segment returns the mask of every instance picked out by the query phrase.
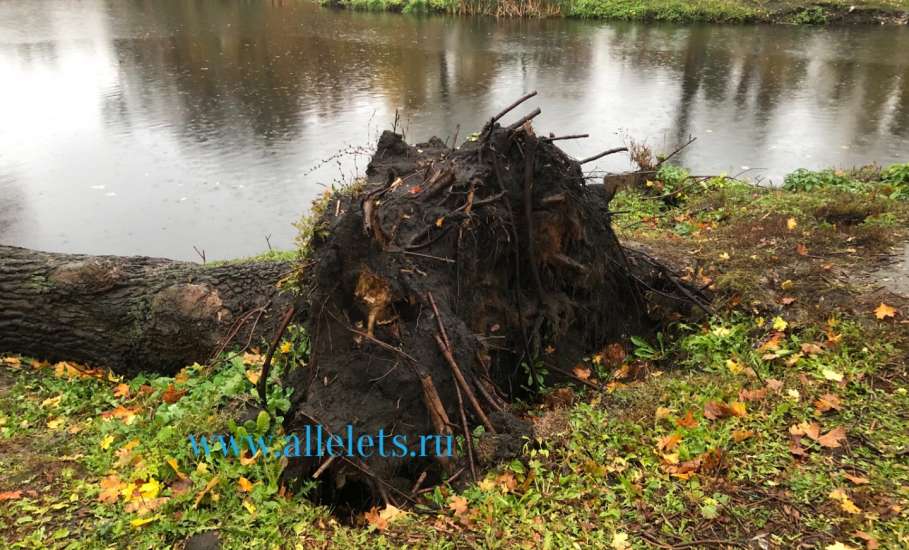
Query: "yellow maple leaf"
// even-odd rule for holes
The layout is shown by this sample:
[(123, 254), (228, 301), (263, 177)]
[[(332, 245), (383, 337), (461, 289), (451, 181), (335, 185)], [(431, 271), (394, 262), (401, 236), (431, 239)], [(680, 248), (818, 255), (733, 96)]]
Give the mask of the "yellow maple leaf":
[(293, 348), (292, 343), (288, 341), (284, 341), (281, 346), (280, 348), (280, 352), (285, 354), (290, 352)]
[(793, 230), (798, 226), (798, 221), (794, 218), (790, 217), (787, 221), (787, 226), (788, 230), (792, 231)]
[(48, 398), (41, 402), (41, 406), (45, 408), (58, 406), (62, 399), (63, 395), (61, 394), (55, 397)]
[(733, 359), (727, 359), (726, 364), (727, 369), (733, 374), (736, 375), (740, 373), (744, 370), (744, 367), (739, 363)]
[(875, 316), (879, 319), (882, 320), (895, 317), (897, 312), (895, 308), (886, 304), (882, 302), (874, 311)]
[(109, 434), (103, 438), (102, 439), (99, 446), (102, 450), (106, 450), (109, 449), (114, 440), (114, 436)]
[(772, 326), (773, 329), (781, 332), (786, 330), (789, 326), (787, 322), (781, 317), (778, 316), (773, 319)]
[(46, 422), (47, 427), (51, 430), (56, 430), (60, 428), (65, 422), (65, 417), (59, 417)]
[(150, 479), (141, 485), (140, 484), (139, 490), (140, 494), (144, 499), (148, 500), (156, 498), (160, 492), (161, 486), (160, 482), (154, 478), (150, 478)]

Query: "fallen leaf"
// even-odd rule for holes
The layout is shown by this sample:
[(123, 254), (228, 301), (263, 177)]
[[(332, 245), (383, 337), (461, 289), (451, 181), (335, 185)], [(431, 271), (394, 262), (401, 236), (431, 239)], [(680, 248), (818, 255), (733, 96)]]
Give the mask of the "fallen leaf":
[(62, 394), (55, 397), (45, 399), (40, 405), (44, 408), (50, 408), (57, 407), (63, 398)]
[(114, 397), (125, 398), (129, 397), (130, 391), (129, 385), (124, 383), (118, 384), (113, 393)]
[(508, 493), (515, 490), (517, 483), (514, 476), (511, 472), (505, 472), (496, 477), (496, 481), (500, 488), (503, 492)]
[(808, 355), (817, 355), (823, 353), (824, 350), (818, 345), (814, 343), (803, 343), (801, 346), (801, 351)]
[(162, 400), (166, 403), (171, 404), (175, 403), (181, 399), (183, 395), (187, 394), (186, 390), (176, 390), (172, 383), (167, 388), (162, 395)]
[(796, 252), (801, 256), (807, 256), (808, 254), (808, 249), (806, 245), (801, 243), (800, 243), (796, 245)]
[(766, 380), (766, 385), (768, 389), (775, 392), (779, 392), (783, 388), (784, 384), (782, 381), (770, 378)]
[(842, 510), (851, 514), (857, 514), (861, 513), (861, 509), (857, 507), (845, 491), (838, 488), (832, 491), (829, 495), (830, 498), (839, 502)]
[(0, 358), (0, 362), (14, 368), (19, 368), (21, 365), (21, 359), (16, 356), (8, 356), (1, 359)]
[(895, 317), (897, 312), (895, 308), (886, 304), (882, 302), (874, 311), (875, 316), (879, 319), (882, 320)]
[(242, 504), (247, 511), (252, 515), (254, 515), (256, 511), (256, 509), (253, 503), (251, 503), (248, 499), (244, 499), (242, 503)]
[(842, 408), (841, 400), (837, 395), (826, 393), (818, 398), (814, 403), (815, 407), (818, 412), (823, 413), (833, 410), (841, 410)]
[(245, 352), (243, 355), (243, 363), (247, 365), (251, 365), (256, 366), (264, 364), (264, 357), (260, 354), (256, 352)]
[(109, 449), (114, 440), (114, 436), (109, 434), (103, 438), (102, 439), (99, 445), (102, 450), (106, 450)]
[(780, 302), (784, 305), (790, 305), (796, 301), (797, 301), (797, 298), (789, 296), (785, 296), (780, 299)]
[(128, 425), (132, 424), (138, 411), (138, 408), (128, 408), (122, 405), (118, 405), (114, 410), (103, 412), (101, 415), (102, 418), (107, 419), (116, 418), (121, 420)]
[(122, 489), (127, 485), (121, 481), (117, 475), (111, 474), (101, 480), (100, 484), (101, 490), (98, 496), (99, 501), (110, 504), (116, 502), (118, 499)]
[(781, 317), (778, 316), (773, 319), (772, 324), (772, 328), (777, 331), (781, 332), (786, 330), (789, 326), (787, 321), (786, 321)]
[(669, 452), (673, 451), (681, 440), (682, 436), (677, 433), (673, 433), (662, 438), (658, 441), (657, 446), (657, 450), (661, 452)]
[(194, 507), (197, 507), (206, 494), (208, 494), (218, 483), (220, 481), (219, 476), (215, 476), (208, 482), (202, 490), (196, 496), (194, 503)]
[(800, 424), (790, 426), (789, 430), (790, 434), (798, 436), (806, 436), (815, 441), (819, 439), (821, 429), (818, 423), (801, 422)]
[(845, 544), (841, 542), (836, 542), (825, 547), (825, 550), (857, 550), (856, 548)]
[(16, 500), (21, 498), (22, 492), (23, 491), (18, 490), (14, 491), (8, 491), (0, 492), (0, 501), (12, 500)]
[(734, 430), (732, 433), (733, 440), (737, 443), (741, 442), (750, 438), (754, 436), (754, 432), (749, 430)]
[(611, 543), (612, 550), (627, 550), (631, 548), (631, 544), (627, 541), (629, 537), (627, 533), (621, 532), (616, 532), (613, 536)]
[(842, 427), (838, 427), (821, 436), (816, 441), (821, 445), (828, 448), (840, 448), (840, 442), (846, 439), (846, 430)]
[(843, 472), (842, 474), (844, 478), (848, 480), (854, 484), (859, 485), (868, 484), (869, 480), (866, 478), (861, 476), (853, 475), (847, 472)]
[(670, 408), (660, 406), (656, 408), (655, 412), (655, 416), (656, 420), (661, 420), (667, 418), (672, 412)]
[(366, 521), (372, 526), (381, 531), (383, 531), (387, 528), (389, 524), (398, 518), (406, 515), (406, 512), (392, 505), (388, 505), (383, 510), (378, 510), (375, 506), (369, 511), (364, 514)]
[(875, 550), (879, 547), (879, 543), (874, 537), (863, 531), (858, 530), (853, 533), (855, 537), (865, 541), (867, 550)]
[(591, 374), (591, 369), (578, 365), (573, 368), (573, 373), (578, 379), (583, 380), (588, 380)]
[(257, 385), (261, 374), (261, 370), (248, 370), (244, 373), (249, 382), (254, 385)]
[(166, 461), (175, 473), (180, 479), (186, 479), (187, 476), (181, 471), (177, 462), (174, 458), (167, 458)]
[(798, 223), (796, 219), (791, 217), (787, 220), (787, 229), (791, 231), (795, 230), (798, 225)]
[(605, 347), (602, 353), (603, 356), (609, 366), (616, 367), (624, 362), (626, 355), (624, 347), (619, 343), (611, 343)]
[(242, 475), (238, 480), (238, 484), (240, 488), (243, 492), (251, 492), (253, 488), (253, 484), (249, 480)]
[(449, 500), (449, 508), (454, 512), (455, 516), (461, 516), (467, 512), (468, 508), (468, 503), (467, 499), (463, 497), (458, 495), (453, 495)]
[(780, 346), (780, 342), (784, 336), (784, 333), (777, 331), (772, 333), (769, 339), (767, 340), (758, 347), (758, 352), (763, 353), (763, 352), (779, 350)]
[(159, 498), (145, 499), (135, 499), (125, 505), (124, 510), (129, 513), (136, 513), (140, 515), (144, 515), (158, 508), (166, 502), (169, 499), (165, 497), (157, 497)]
[(139, 518), (131, 520), (130, 523), (132, 527), (137, 528), (157, 520), (161, 516), (154, 516), (146, 518)]
[(689, 428), (693, 428), (698, 426), (698, 422), (694, 419), (692, 411), (688, 410), (683, 418), (676, 421), (676, 425), (680, 427)]
[(767, 393), (767, 388), (761, 388), (752, 390), (748, 389), (744, 389), (740, 390), (739, 395), (739, 400), (749, 402), (754, 402), (762, 400), (766, 397)]
[(60, 417), (50, 420), (46, 423), (48, 429), (52, 430), (56, 430), (60, 428), (64, 424), (66, 419), (63, 417)]
[(826, 367), (822, 369), (821, 373), (824, 378), (831, 381), (837, 382), (841, 382), (843, 379), (843, 375), (835, 370)]

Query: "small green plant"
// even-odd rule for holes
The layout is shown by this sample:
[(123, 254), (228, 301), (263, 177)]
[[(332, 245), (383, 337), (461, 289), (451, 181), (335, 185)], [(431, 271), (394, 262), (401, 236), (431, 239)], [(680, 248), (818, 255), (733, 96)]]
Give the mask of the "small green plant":
[(846, 175), (843, 171), (829, 169), (818, 171), (813, 171), (806, 169), (799, 169), (786, 176), (783, 187), (787, 191), (811, 191), (817, 189), (829, 187), (848, 189), (854, 188), (857, 183)]
[(819, 6), (811, 6), (799, 10), (792, 18), (792, 23), (799, 25), (825, 25), (828, 21), (828, 15), (825, 9)]
[(909, 200), (909, 163), (893, 164), (881, 172), (881, 182), (885, 184), (890, 185), (893, 189), (889, 197), (900, 200)]

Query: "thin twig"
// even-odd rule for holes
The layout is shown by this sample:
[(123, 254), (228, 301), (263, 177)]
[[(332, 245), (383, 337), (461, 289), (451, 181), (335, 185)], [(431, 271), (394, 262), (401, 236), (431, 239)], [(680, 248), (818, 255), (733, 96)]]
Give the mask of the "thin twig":
[(608, 155), (629, 150), (627, 147), (618, 147), (616, 148), (610, 149), (582, 160), (578, 161), (581, 165), (598, 159)]

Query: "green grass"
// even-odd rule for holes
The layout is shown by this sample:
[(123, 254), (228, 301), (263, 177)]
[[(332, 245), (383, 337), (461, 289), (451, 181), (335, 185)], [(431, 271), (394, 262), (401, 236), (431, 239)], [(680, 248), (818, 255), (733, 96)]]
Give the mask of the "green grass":
[(829, 0), (821, 2), (809, 2), (790, 0), (759, 1), (755, 0), (547, 0), (536, 1), (520, 0), (319, 0), (323, 4), (368, 11), (388, 11), (414, 13), (477, 14), (500, 16), (539, 17), (558, 16), (593, 19), (672, 22), (677, 23), (702, 22), (738, 23), (751, 22), (776, 23), (806, 25), (820, 25), (836, 22), (875, 23), (905, 19), (909, 8), (907, 0), (885, 0), (855, 1)]
[[(14, 356), (0, 357), (0, 536), (13, 548), (171, 548), (195, 533), (218, 529), (226, 548), (360, 548), (365, 547), (612, 548), (707, 547), (753, 543), (786, 549), (800, 543), (823, 549), (838, 543), (861, 549), (866, 535), (887, 549), (909, 546), (908, 379), (905, 368), (909, 346), (909, 299), (884, 294), (856, 273), (872, 267), (877, 250), (905, 238), (909, 204), (893, 191), (905, 181), (903, 164), (880, 171), (842, 174), (797, 172), (788, 189), (762, 189), (721, 177), (692, 185), (682, 169), (665, 167), (648, 186), (619, 192), (612, 205), (623, 237), (660, 247), (656, 255), (672, 258), (688, 278), (715, 291), (717, 315), (677, 322), (649, 342), (634, 338), (624, 359), (612, 363), (595, 349), (578, 365), (607, 390), (549, 387), (545, 399), (518, 406), (536, 430), (520, 457), (481, 474), (479, 482), (439, 486), (423, 497), (441, 513), (406, 511), (379, 528), (361, 515), (349, 523), (305, 499), (307, 486), (293, 494), (279, 483), (282, 462), (194, 456), (186, 439), (189, 434), (235, 431), (257, 434), (276, 433), (290, 396), (278, 383), (281, 372), (307, 359), (307, 335), (293, 326), (277, 355), (269, 400), (274, 423), (261, 415), (236, 425), (238, 413), (256, 404), (254, 382), (263, 358), (257, 353), (226, 355), (210, 366), (192, 365), (173, 377), (142, 375), (128, 380)], [(874, 308), (884, 300), (900, 312), (895, 318), (877, 319)], [(301, 233), (319, 230), (304, 220)], [(844, 438), (823, 439), (841, 428)], [(816, 425), (817, 435), (798, 435)]]

